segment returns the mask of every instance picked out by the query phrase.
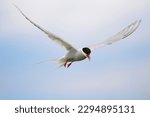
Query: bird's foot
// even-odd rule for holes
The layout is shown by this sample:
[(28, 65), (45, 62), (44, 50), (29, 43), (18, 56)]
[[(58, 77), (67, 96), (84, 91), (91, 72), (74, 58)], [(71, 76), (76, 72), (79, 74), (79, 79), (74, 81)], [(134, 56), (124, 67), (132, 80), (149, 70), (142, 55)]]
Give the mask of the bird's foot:
[(67, 68), (69, 68), (72, 63), (72, 62), (68, 64)]
[(66, 67), (68, 62), (65, 62), (64, 67)]
[(65, 62), (64, 67), (69, 68), (71, 66), (72, 62), (71, 61), (68, 65), (67, 63), (69, 62)]

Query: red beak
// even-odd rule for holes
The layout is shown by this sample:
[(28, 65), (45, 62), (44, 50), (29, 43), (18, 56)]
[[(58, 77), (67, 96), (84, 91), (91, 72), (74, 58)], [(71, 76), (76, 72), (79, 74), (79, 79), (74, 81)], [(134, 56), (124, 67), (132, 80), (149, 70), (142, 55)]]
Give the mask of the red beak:
[(91, 56), (90, 58), (90, 54), (87, 54), (86, 56), (90, 62)]

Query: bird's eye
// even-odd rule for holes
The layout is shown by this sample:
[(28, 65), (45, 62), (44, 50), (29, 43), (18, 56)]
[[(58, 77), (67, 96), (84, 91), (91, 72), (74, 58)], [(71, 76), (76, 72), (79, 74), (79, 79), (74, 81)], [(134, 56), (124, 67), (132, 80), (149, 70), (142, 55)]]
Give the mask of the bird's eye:
[(89, 54), (91, 53), (91, 50), (87, 47), (85, 47), (82, 49), (84, 53)]

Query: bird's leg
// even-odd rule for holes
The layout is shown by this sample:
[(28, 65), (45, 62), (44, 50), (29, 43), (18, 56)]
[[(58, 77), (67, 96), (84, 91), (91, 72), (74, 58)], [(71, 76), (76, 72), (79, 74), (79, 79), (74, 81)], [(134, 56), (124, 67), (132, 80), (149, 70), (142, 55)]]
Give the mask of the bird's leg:
[(65, 68), (68, 62), (66, 61), (64, 65)]
[(72, 63), (72, 62), (68, 64), (67, 67), (68, 68)]

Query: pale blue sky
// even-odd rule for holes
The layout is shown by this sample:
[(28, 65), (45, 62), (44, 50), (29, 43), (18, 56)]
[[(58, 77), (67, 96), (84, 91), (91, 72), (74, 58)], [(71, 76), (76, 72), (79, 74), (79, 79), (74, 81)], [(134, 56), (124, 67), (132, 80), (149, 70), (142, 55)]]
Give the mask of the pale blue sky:
[(98, 49), (92, 53), (91, 62), (87, 60), (81, 62), (75, 63), (68, 69), (63, 68), (57, 69), (58, 65), (52, 62), (48, 62), (40, 64), (35, 64), (41, 61), (60, 57), (65, 54), (65, 50), (54, 43), (44, 34), (28, 22), (24, 18), (13, 6), (10, 1), (2, 0), (0, 2), (0, 99), (150, 99), (150, 32), (149, 34), (150, 28), (150, 1), (148, 0), (71, 0), (13, 0), (23, 11), (31, 19), (46, 29), (54, 33), (78, 48), (103, 41), (119, 31), (134, 21), (142, 18), (142, 22), (138, 30), (126, 39), (106, 47)]

